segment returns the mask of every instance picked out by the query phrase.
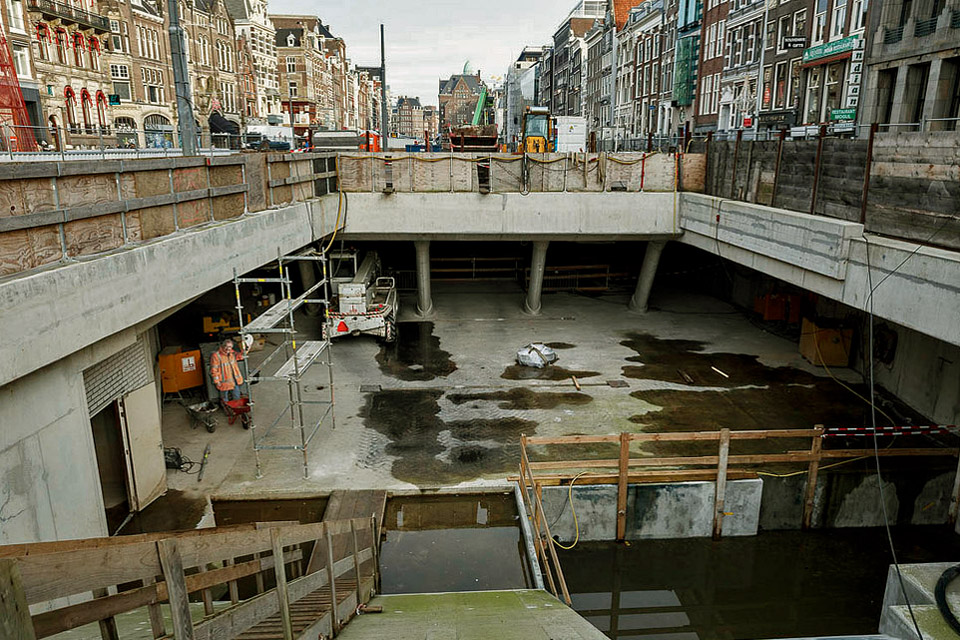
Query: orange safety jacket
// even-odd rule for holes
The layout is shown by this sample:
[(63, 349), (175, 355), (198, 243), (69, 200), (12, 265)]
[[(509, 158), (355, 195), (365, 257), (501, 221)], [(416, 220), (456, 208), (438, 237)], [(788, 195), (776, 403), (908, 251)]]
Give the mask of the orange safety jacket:
[(243, 379), (237, 364), (238, 358), (236, 352), (232, 352), (228, 355), (224, 355), (219, 349), (212, 354), (210, 361), (211, 376), (217, 389), (221, 391), (228, 391), (234, 389), (235, 386), (243, 384)]

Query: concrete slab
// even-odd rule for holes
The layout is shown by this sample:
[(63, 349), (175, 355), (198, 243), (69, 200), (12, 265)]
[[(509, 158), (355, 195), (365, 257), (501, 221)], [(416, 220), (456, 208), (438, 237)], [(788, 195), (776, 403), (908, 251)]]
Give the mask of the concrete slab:
[[(819, 414), (849, 409), (846, 392), (799, 356), (794, 343), (761, 331), (726, 304), (701, 296), (653, 296), (653, 310), (640, 317), (626, 311), (626, 296), (594, 298), (563, 294), (545, 296), (543, 314), (534, 318), (521, 313), (522, 291), (437, 288), (432, 325), (407, 324), (414, 305), (402, 303), (400, 344), (387, 348), (365, 337), (338, 340), (333, 344), (337, 427), (318, 434), (309, 456), (310, 478), (302, 479), (298, 453), (283, 451), (261, 453), (265, 477), (257, 480), (249, 433), (225, 426), (208, 438), (205, 432), (186, 432), (184, 416), (164, 424), (166, 442), (188, 442), (185, 453), (198, 460), (206, 440), (216, 443), (205, 483), (219, 497), (318, 495), (337, 489), (383, 488), (392, 491), (455, 490), (503, 487), (507, 476), (517, 472), (519, 435), (560, 435), (670, 429), (713, 428), (728, 422), (732, 428), (769, 427), (773, 420), (762, 413), (773, 411), (792, 425), (813, 426)], [(559, 361), (549, 372), (560, 372), (559, 379), (516, 379), (515, 350), (532, 340), (561, 344)], [(683, 366), (705, 370), (699, 385), (684, 384), (669, 363), (674, 356), (705, 359), (737, 371), (724, 360), (732, 352), (743, 376), (727, 384), (707, 366), (687, 360)], [(253, 390), (258, 425), (271, 419), (286, 400), (286, 389), (259, 384)], [(307, 392), (328, 383), (323, 369), (315, 366), (306, 377)], [(804, 377), (802, 381), (783, 380), (782, 366)], [(568, 374), (577, 373), (584, 390), (577, 393)], [(306, 319), (296, 325), (308, 333), (317, 329)], [(627, 388), (608, 387), (607, 380), (626, 381)], [(643, 348), (627, 337), (643, 334)], [(838, 374), (849, 383), (857, 376), (843, 371)], [(785, 413), (783, 403), (796, 403), (796, 410)], [(294, 434), (278, 429), (277, 440)], [(648, 376), (636, 359), (648, 361)], [(223, 462), (236, 455), (232, 469)], [(653, 453), (636, 448), (634, 455)]]
[(383, 613), (362, 615), (352, 620), (338, 636), (344, 640), (379, 640), (385, 637), (407, 640), (430, 638), (457, 638), (462, 640), (485, 638), (536, 640), (564, 639), (601, 640), (606, 637), (577, 613), (544, 591), (532, 590), (377, 596), (370, 603), (384, 607)]

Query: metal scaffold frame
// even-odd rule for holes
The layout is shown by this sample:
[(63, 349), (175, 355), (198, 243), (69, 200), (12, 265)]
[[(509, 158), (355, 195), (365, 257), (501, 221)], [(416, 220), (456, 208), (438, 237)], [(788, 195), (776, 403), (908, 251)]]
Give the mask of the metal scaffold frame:
[[(283, 341), (251, 372), (247, 357), (243, 361), (245, 377), (252, 389), (253, 383), (287, 383), (288, 401), (259, 437), (255, 423), (251, 424), (252, 441), (256, 462), (256, 478), (262, 478), (260, 452), (267, 450), (286, 450), (301, 451), (303, 459), (303, 477), (308, 478), (308, 447), (325, 422), (329, 419), (331, 429), (335, 428), (333, 373), (329, 336), (324, 331), (320, 340), (298, 341), (295, 324), (295, 311), (305, 304), (323, 304), (325, 323), (329, 312), (329, 281), (325, 251), (310, 250), (298, 254), (285, 256), (278, 250), (279, 278), (240, 277), (234, 268), (234, 280), (241, 339), (258, 334), (277, 334), (283, 336)], [(245, 325), (241, 289), (244, 284), (264, 284), (279, 285), (282, 299)], [(327, 366), (329, 377), (329, 399), (304, 399), (302, 383), (304, 375), (318, 359)], [(307, 289), (299, 296), (293, 298), (288, 263), (304, 261), (321, 264), (322, 277)], [(296, 444), (267, 444), (266, 440), (288, 414), (291, 430), (298, 432), (300, 442)], [(304, 415), (304, 405), (320, 405), (324, 407), (318, 420), (308, 422)], [(271, 362), (282, 352), (285, 360), (273, 373), (266, 373)]]

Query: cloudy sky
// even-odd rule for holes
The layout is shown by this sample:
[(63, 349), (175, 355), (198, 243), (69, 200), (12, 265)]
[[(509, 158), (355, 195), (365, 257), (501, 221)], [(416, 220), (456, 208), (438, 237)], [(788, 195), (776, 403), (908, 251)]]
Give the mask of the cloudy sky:
[(345, 39), (351, 63), (369, 66), (379, 65), (379, 23), (385, 23), (386, 36), (387, 78), (393, 95), (418, 95), (424, 104), (437, 104), (438, 79), (461, 71), (465, 61), (469, 60), (474, 70), (479, 69), (484, 79), (504, 75), (506, 68), (519, 55), (524, 45), (539, 45), (548, 41), (556, 27), (574, 5), (574, 0), (348, 0), (336, 1), (270, 0), (270, 11), (276, 13), (316, 14), (330, 26), (334, 35)]

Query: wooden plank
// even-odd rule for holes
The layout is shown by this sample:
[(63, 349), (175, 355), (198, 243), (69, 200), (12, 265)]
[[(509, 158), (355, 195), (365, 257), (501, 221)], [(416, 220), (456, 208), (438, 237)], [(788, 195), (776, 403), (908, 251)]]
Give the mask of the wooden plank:
[(629, 455), (629, 447), (630, 443), (629, 434), (621, 432), (620, 439), (619, 474), (617, 486), (618, 490), (616, 522), (617, 522), (617, 540), (622, 542), (625, 538), (626, 526), (626, 516), (628, 481)]
[(815, 495), (819, 468), (819, 464), (821, 457), (823, 425), (818, 425), (816, 430), (820, 432), (821, 437), (814, 437), (812, 441), (810, 454), (811, 458), (808, 469), (807, 480), (805, 487), (802, 520), (802, 529), (809, 529), (811, 526)]
[(380, 593), (380, 579), (379, 556), (379, 534), (375, 515), (371, 517), (370, 521), (371, 545), (371, 550), (373, 555), (374, 565), (374, 587), (377, 593)]
[(281, 540), (281, 529), (273, 529), (270, 531), (273, 556), (276, 560), (274, 568), (276, 580), (276, 589), (281, 619), (284, 640), (293, 640), (293, 631), (290, 613), (290, 605), (287, 588), (285, 564), (282, 560), (284, 555)]
[[(334, 604), (338, 602), (335, 578), (335, 573), (333, 553), (333, 546), (331, 533), (325, 522), (324, 524), (325, 528), (326, 556), (326, 566), (329, 586), (331, 593), (331, 599)], [(334, 615), (332, 622), (334, 637), (338, 634), (340, 630), (339, 616)]]
[(362, 576), (361, 576), (359, 556), (359, 550), (357, 534), (357, 530), (352, 520), (351, 522), (351, 532), (353, 551), (352, 555), (354, 563), (354, 573), (357, 584), (357, 601), (362, 602), (361, 584)]
[[(541, 521), (539, 516), (542, 505), (537, 490), (537, 484), (533, 479), (533, 475), (530, 469), (526, 449), (527, 436), (521, 436), (521, 473), (526, 475), (525, 483), (529, 480), (533, 495), (530, 499), (535, 530), (535, 543), (543, 565), (550, 589), (554, 596), (559, 598), (559, 593), (553, 577), (549, 558), (544, 546), (544, 542), (541, 533)], [(552, 547), (553, 541), (548, 537), (546, 543)]]
[(156, 546), (168, 591), (175, 640), (194, 640), (193, 627), (182, 561), (178, 548), (178, 542), (175, 538), (157, 541)]
[[(236, 605), (239, 601), (238, 586), (236, 580), (230, 580), (228, 583), (228, 590), (231, 604)], [(224, 562), (226, 567), (231, 567), (235, 566), (235, 561), (232, 559), (228, 559)]]
[(98, 597), (93, 600), (38, 614), (33, 619), (37, 637), (43, 638), (117, 615), (158, 602), (156, 585), (151, 585), (113, 595)]
[(17, 560), (9, 559), (0, 559), (0, 637), (11, 640), (37, 640), (34, 630)]
[[(154, 638), (161, 638), (166, 634), (162, 609), (158, 603), (152, 603), (148, 605), (148, 615), (150, 620), (151, 628)], [(156, 583), (155, 578), (150, 578), (143, 582), (143, 587), (149, 587)]]
[(131, 545), (36, 555), (29, 555), (19, 558), (21, 575), (29, 604), (37, 603), (117, 585), (122, 583), (138, 581), (162, 573), (155, 543), (140, 543)]
[(715, 493), (715, 503), (713, 525), (713, 537), (716, 541), (721, 538), (724, 513), (724, 509), (730, 442), (730, 430), (726, 428), (722, 428), (721, 434), (717, 467), (717, 475)]
[[(205, 615), (209, 616), (214, 613), (212, 595), (208, 587), (201, 590), (201, 596), (204, 608)], [(208, 572), (205, 566), (199, 566), (199, 572), (201, 575)]]
[[(716, 469), (687, 469), (679, 470), (633, 472), (628, 474), (629, 483), (659, 484), (684, 481), (711, 481), (716, 479)], [(577, 485), (592, 484), (615, 484), (619, 477), (619, 473), (611, 473), (601, 474), (584, 474), (577, 479)], [(546, 474), (537, 476), (536, 481), (540, 486), (564, 486), (569, 484), (573, 476), (569, 474)], [(728, 470), (728, 480), (741, 479), (753, 479), (758, 477), (755, 471), (745, 470)], [(520, 476), (509, 476), (507, 481), (516, 481)]]

